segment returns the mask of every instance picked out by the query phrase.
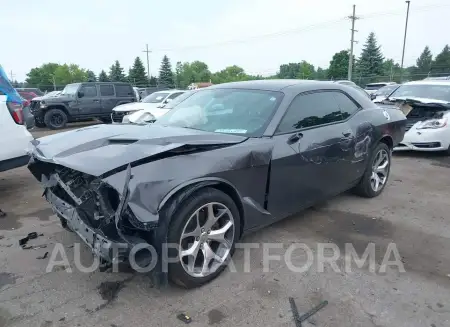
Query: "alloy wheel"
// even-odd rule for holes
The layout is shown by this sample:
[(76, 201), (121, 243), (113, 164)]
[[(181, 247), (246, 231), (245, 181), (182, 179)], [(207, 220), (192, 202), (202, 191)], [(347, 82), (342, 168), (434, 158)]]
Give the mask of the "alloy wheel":
[(205, 277), (213, 273), (229, 258), (235, 237), (234, 218), (229, 208), (222, 203), (212, 202), (202, 206), (195, 211), (187, 221), (184, 227), (180, 238), (179, 249), (179, 259), (185, 271), (192, 277)]
[(380, 149), (375, 156), (372, 167), (372, 172), (370, 182), (373, 191), (377, 192), (381, 190), (384, 186), (387, 180), (389, 172), (389, 165), (390, 165), (388, 152), (384, 149)]

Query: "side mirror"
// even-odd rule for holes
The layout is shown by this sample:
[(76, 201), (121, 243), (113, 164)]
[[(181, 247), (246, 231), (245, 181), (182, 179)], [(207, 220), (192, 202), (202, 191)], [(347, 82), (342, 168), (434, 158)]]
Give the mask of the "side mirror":
[(370, 94), (370, 98), (371, 100), (375, 100), (377, 96), (375, 95), (377, 94), (374, 93)]
[(82, 91), (78, 91), (77, 96), (78, 94), (79, 99), (80, 98), (84, 97), (84, 92)]
[(162, 103), (166, 104), (172, 101), (172, 99), (167, 99)]

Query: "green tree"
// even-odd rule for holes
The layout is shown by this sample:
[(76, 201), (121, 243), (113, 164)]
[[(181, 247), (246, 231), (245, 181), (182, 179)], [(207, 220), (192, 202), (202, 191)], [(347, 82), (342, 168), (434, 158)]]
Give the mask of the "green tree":
[(175, 83), (174, 82), (174, 76), (169, 58), (165, 55), (164, 54), (159, 72), (159, 84), (160, 84), (167, 87), (174, 87)]
[(96, 82), (97, 80), (97, 78), (94, 72), (90, 70), (87, 70), (86, 73), (87, 73), (87, 77), (89, 82)]
[(431, 69), (431, 73), (436, 74), (450, 74), (450, 50), (449, 45), (446, 45), (441, 52), (437, 55), (436, 55), (435, 59), (432, 63)]
[(431, 70), (432, 63), (433, 61), (432, 54), (428, 46), (426, 46), (423, 51), (419, 57), (416, 61), (416, 66), (417, 68), (416, 73), (419, 74), (425, 74), (427, 75)]
[(278, 73), (277, 72), (277, 77), (283, 79), (296, 79), (300, 71), (300, 64), (298, 63), (287, 63), (289, 64), (284, 64), (280, 65), (280, 69)]
[(142, 86), (147, 86), (148, 84), (148, 79), (145, 68), (140, 58), (136, 57), (133, 65), (132, 68), (130, 68), (128, 77), (129, 81), (135, 85)]
[(313, 65), (303, 60), (299, 64), (299, 71), (297, 75), (297, 78), (302, 79), (313, 79), (315, 75), (315, 69)]
[(26, 81), (27, 85), (33, 87), (37, 87), (44, 91), (48, 91), (53, 90), (53, 78), (55, 71), (59, 66), (58, 64), (54, 63), (47, 63), (38, 67), (32, 68), (27, 75)]
[(178, 62), (176, 66), (175, 73), (175, 78), (177, 87), (181, 88), (185, 88), (192, 83), (201, 82), (208, 82), (212, 79), (212, 75), (206, 63), (199, 61), (195, 61), (191, 63), (184, 63)]
[(328, 69), (324, 69), (320, 67), (318, 67), (316, 71), (315, 78), (317, 80), (327, 80), (328, 78)]
[(402, 71), (399, 64), (395, 63), (393, 59), (386, 59), (383, 63), (383, 73), (381, 77), (379, 79), (384, 81), (388, 80), (389, 81), (401, 82), (400, 81), (402, 75)]
[(157, 86), (158, 82), (158, 80), (155, 76), (151, 76), (149, 80), (149, 86), (153, 86), (153, 87)]
[(357, 63), (357, 71), (359, 75), (363, 78), (372, 79), (376, 76), (383, 75), (383, 62), (384, 58), (381, 52), (381, 48), (382, 47), (378, 46), (375, 34), (372, 31), (369, 35), (363, 48), (360, 56)]
[(81, 69), (78, 65), (72, 64), (69, 65), (65, 64), (57, 67), (54, 73), (54, 81), (56, 85), (63, 85), (80, 82), (84, 82), (88, 80), (88, 75), (86, 69)]
[(347, 79), (348, 74), (349, 56), (349, 51), (347, 50), (343, 50), (334, 54), (331, 61), (330, 60), (330, 65), (328, 69), (328, 78), (334, 80)]
[(109, 80), (108, 76), (104, 70), (102, 70), (99, 74), (98, 81), (101, 82), (108, 82)]
[(125, 82), (127, 81), (126, 77), (124, 73), (124, 69), (121, 66), (118, 60), (114, 61), (116, 62), (110, 67), (109, 77), (108, 75), (110, 81), (115, 82)]
[(233, 65), (213, 74), (212, 75), (211, 79), (213, 84), (217, 84), (229, 82), (242, 81), (249, 80), (250, 78), (245, 72), (243, 68), (239, 67), (240, 66)]

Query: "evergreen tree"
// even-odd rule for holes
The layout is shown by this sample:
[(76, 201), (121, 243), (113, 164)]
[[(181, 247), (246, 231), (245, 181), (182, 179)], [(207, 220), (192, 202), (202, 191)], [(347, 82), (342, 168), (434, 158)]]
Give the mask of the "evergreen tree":
[(168, 87), (174, 87), (174, 76), (169, 58), (165, 54), (164, 56), (161, 65), (159, 73), (159, 84)]
[(124, 69), (121, 66), (118, 60), (116, 60), (114, 64), (110, 67), (109, 77), (110, 81), (115, 82), (125, 82), (127, 81), (126, 77), (124, 73)]
[(437, 74), (450, 74), (450, 50), (449, 45), (446, 45), (441, 52), (436, 56), (434, 61), (432, 62), (431, 71), (432, 73)]
[(431, 69), (432, 59), (432, 55), (430, 50), (428, 46), (426, 46), (423, 51), (419, 57), (416, 61), (417, 73), (422, 74), (427, 74), (429, 73)]
[(130, 68), (129, 73), (128, 80), (129, 78), (130, 83), (133, 83), (133, 85), (144, 86), (148, 85), (148, 80), (144, 65), (139, 57), (136, 57), (132, 68)]
[(364, 46), (363, 47), (362, 52), (359, 59), (357, 63), (357, 72), (363, 77), (371, 77), (379, 75), (383, 75), (383, 62), (384, 58), (381, 52), (380, 46), (378, 46), (374, 32), (370, 33)]
[(88, 82), (96, 82), (97, 80), (97, 78), (94, 72), (90, 70), (87, 70), (87, 72)]
[(157, 86), (158, 82), (157, 78), (155, 76), (151, 76), (149, 80), (149, 86)]
[(100, 82), (108, 82), (109, 80), (108, 76), (104, 70), (102, 70), (99, 75), (98, 80)]

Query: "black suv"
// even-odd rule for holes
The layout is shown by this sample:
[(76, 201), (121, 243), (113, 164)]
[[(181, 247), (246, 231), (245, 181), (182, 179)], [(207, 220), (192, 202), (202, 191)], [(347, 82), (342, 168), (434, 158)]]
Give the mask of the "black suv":
[(48, 127), (52, 129), (58, 129), (62, 128), (69, 122), (88, 120), (93, 118), (97, 118), (106, 123), (110, 122), (110, 118), (113, 108), (119, 105), (132, 102), (136, 102), (136, 96), (131, 84), (119, 82), (88, 82), (82, 83), (67, 84), (64, 89), (57, 97), (47, 98), (32, 101), (30, 107), (35, 119), (35, 125), (38, 127)]

